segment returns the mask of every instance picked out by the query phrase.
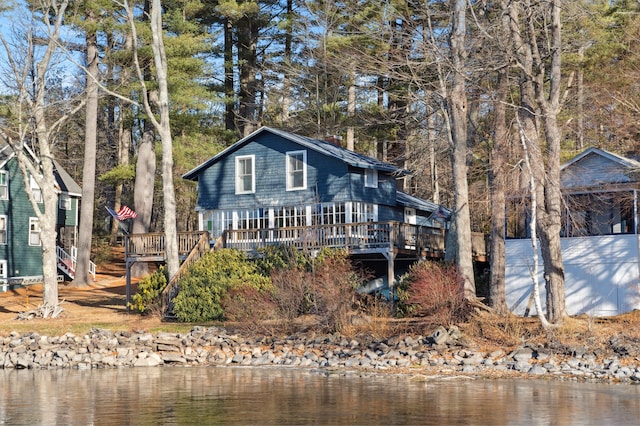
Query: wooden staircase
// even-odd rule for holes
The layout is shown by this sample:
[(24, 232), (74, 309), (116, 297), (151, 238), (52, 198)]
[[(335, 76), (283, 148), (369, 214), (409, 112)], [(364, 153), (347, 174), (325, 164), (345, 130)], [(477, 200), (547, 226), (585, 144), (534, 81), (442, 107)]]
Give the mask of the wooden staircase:
[(222, 240), (221, 236), (211, 248), (210, 243), (209, 234), (205, 232), (186, 258), (182, 263), (179, 269), (169, 282), (163, 291), (161, 296), (162, 300), (162, 305), (163, 319), (168, 320), (176, 319), (173, 313), (173, 300), (179, 291), (179, 287), (177, 283), (185, 274), (187, 269), (194, 263), (201, 258), (208, 252), (222, 247)]
[[(57, 265), (58, 269), (71, 279), (75, 279), (75, 273), (77, 264), (77, 260), (76, 256), (68, 253), (61, 246), (56, 246)], [(89, 270), (93, 280), (96, 281), (96, 265), (90, 261)]]

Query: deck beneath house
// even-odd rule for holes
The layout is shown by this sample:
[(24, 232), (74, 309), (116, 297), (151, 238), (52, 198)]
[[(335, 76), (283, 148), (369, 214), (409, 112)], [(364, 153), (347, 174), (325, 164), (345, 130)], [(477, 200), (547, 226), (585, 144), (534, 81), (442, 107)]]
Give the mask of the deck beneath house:
[(324, 248), (345, 249), (351, 254), (358, 254), (400, 252), (420, 253), (424, 256), (435, 257), (442, 257), (444, 253), (445, 243), (444, 229), (424, 227), (396, 222), (368, 222), (360, 223), (321, 225), (278, 228), (226, 230), (222, 236), (223, 247), (234, 248), (252, 255), (257, 255), (263, 247), (283, 245), (290, 246), (312, 253)]
[[(221, 237), (222, 247), (236, 249), (252, 255), (258, 254), (263, 247), (285, 245), (312, 252), (325, 248), (345, 249), (351, 254), (385, 253), (391, 252), (415, 255), (419, 257), (440, 258), (444, 256), (446, 235), (444, 229), (420, 226), (397, 222), (368, 222), (359, 223), (277, 228), (226, 230)], [(128, 234), (124, 239), (125, 259), (128, 265), (137, 262), (163, 262), (165, 258), (165, 233)], [(180, 257), (183, 261), (200, 241), (204, 231), (178, 232), (178, 249)], [(482, 233), (472, 233), (472, 249), (474, 259), (484, 261), (487, 255), (485, 237)]]

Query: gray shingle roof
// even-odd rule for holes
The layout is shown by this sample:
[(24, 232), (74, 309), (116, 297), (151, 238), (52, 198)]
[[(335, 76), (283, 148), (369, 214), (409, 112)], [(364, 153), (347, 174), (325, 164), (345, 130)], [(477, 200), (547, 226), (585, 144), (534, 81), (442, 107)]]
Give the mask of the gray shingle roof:
[[(82, 193), (81, 187), (75, 181), (57, 161), (53, 160), (54, 170), (54, 174), (59, 190), (73, 196), (81, 197)], [(3, 167), (15, 155), (13, 150), (10, 145), (0, 145), (0, 167)]]
[(66, 192), (70, 195), (80, 197), (82, 194), (82, 190), (79, 184), (78, 185), (75, 181), (58, 162), (54, 160), (54, 174), (59, 187), (62, 192)]
[(260, 133), (267, 132), (280, 136), (309, 149), (314, 150), (323, 154), (340, 160), (351, 166), (361, 168), (379, 170), (379, 171), (401, 175), (409, 174), (408, 171), (378, 160), (346, 149), (326, 141), (306, 137), (280, 130), (267, 127), (263, 127), (232, 145), (190, 171), (184, 174), (183, 178), (191, 180), (197, 180), (198, 174), (204, 169), (217, 162), (231, 153), (255, 139)]
[(443, 216), (446, 218), (450, 217), (451, 211), (430, 201), (422, 199), (416, 197), (403, 192), (397, 189), (396, 194), (396, 200), (398, 204), (405, 207), (409, 207), (414, 208), (417, 210), (433, 213), (434, 212), (438, 212), (438, 214)]

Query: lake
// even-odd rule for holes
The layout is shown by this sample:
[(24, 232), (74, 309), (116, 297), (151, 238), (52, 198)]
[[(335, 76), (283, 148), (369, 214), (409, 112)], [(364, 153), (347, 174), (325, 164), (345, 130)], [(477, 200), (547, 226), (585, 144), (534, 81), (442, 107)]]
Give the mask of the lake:
[(477, 380), (460, 377), (438, 379), (406, 376), (384, 375), (361, 377), (356, 374), (318, 372), (300, 369), (232, 367), (159, 367), (91, 370), (0, 370), (0, 425), (181, 425), (185, 424), (292, 425), (532, 425), (615, 425), (638, 424), (640, 417), (640, 386), (600, 384), (536, 380)]

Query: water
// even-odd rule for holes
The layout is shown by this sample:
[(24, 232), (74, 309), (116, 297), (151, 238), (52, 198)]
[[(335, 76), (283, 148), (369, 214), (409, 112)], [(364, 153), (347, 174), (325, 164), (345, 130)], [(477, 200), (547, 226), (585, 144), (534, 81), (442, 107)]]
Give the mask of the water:
[(458, 425), (637, 425), (640, 418), (640, 386), (570, 383), (535, 380), (474, 380), (462, 378), (420, 381), (406, 376), (363, 377), (320, 374), (302, 370), (255, 368), (133, 368), (113, 370), (34, 370), (0, 370), (0, 424), (15, 425), (171, 425), (194, 424), (201, 425), (230, 424), (253, 425)]

